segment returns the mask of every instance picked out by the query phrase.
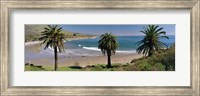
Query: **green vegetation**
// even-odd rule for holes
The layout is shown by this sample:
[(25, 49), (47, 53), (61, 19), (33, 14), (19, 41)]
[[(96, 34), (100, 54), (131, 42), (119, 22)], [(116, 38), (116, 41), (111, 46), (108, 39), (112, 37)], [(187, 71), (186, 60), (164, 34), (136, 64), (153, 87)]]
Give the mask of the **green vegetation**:
[(41, 33), (46, 26), (47, 28), (47, 25), (25, 25), (25, 42), (34, 41), (38, 41), (40, 36), (41, 36)]
[(165, 38), (170, 39), (166, 36), (166, 32), (161, 30), (164, 28), (159, 28), (159, 26), (153, 25), (149, 25), (143, 29), (145, 30), (140, 31), (145, 34), (144, 39), (138, 42), (137, 41), (138, 46), (137, 51), (139, 54), (141, 53), (145, 55), (149, 54), (148, 55), (148, 57), (144, 57), (136, 60), (134, 60), (131, 62), (135, 64), (132, 66), (132, 70), (145, 71), (174, 71), (175, 69), (175, 45), (170, 48), (171, 49), (166, 49), (167, 47), (167, 45), (159, 40), (161, 38)]
[(62, 31), (62, 27), (60, 27), (57, 25), (48, 25), (48, 27), (43, 28), (46, 29), (42, 32), (42, 36), (38, 39), (43, 42), (41, 43), (45, 45), (44, 50), (48, 48), (49, 47), (53, 48), (54, 50), (55, 67), (54, 69), (56, 72), (58, 64), (57, 59), (58, 61), (58, 56), (57, 52), (59, 51), (60, 53), (65, 50), (64, 41), (63, 43), (65, 36), (64, 38), (64, 33)]
[(30, 71), (42, 71), (46, 69), (42, 68), (42, 66), (36, 66), (32, 64), (26, 63), (25, 66), (25, 71), (29, 70)]
[(40, 36), (41, 35), (36, 34), (38, 35), (26, 35), (25, 38), (25, 42), (34, 41), (38, 41)]
[[(124, 65), (120, 64), (112, 64), (112, 67), (111, 68), (107, 68), (107, 65), (105, 64), (99, 64), (95, 65), (89, 65), (85, 67), (75, 66), (60, 66), (58, 67), (58, 71), (122, 71), (127, 70), (128, 72), (127, 68), (128, 70), (129, 66), (128, 64)], [(25, 66), (25, 71), (53, 71), (53, 67), (49, 66), (41, 66), (43, 67), (39, 66), (39, 67), (35, 65), (32, 64), (32, 67), (31, 64), (27, 63)]]
[(153, 55), (155, 50), (159, 50), (167, 48), (167, 45), (164, 43), (158, 40), (161, 38), (165, 38), (170, 39), (166, 36), (166, 32), (161, 30), (164, 28), (159, 28), (159, 26), (157, 25), (148, 25), (148, 26), (143, 29), (145, 30), (139, 31), (145, 34), (144, 38), (141, 41), (137, 42), (137, 43), (139, 47), (137, 48), (137, 52), (140, 54), (141, 53), (145, 55), (151, 56)]
[(114, 54), (115, 54), (116, 50), (118, 47), (117, 37), (113, 35), (110, 33), (104, 33), (106, 34), (103, 34), (100, 36), (100, 40), (98, 42), (98, 48), (101, 49), (101, 50), (104, 55), (107, 54), (107, 62), (108, 60), (107, 67), (110, 68), (111, 68), (111, 55)]
[[(25, 66), (25, 71), (54, 71), (54, 67), (50, 66), (37, 66), (32, 64), (26, 63)], [(76, 69), (70, 68), (71, 67), (60, 66), (62, 67), (58, 67), (57, 71), (76, 71), (76, 70)], [(79, 70), (77, 68), (77, 71)]]
[(175, 71), (175, 45), (173, 45), (173, 46), (166, 50), (163, 50), (165, 49), (155, 52), (155, 54), (150, 57), (145, 57), (138, 59), (131, 61), (133, 62), (130, 62), (135, 64), (131, 67), (134, 68), (131, 70), (144, 71)]

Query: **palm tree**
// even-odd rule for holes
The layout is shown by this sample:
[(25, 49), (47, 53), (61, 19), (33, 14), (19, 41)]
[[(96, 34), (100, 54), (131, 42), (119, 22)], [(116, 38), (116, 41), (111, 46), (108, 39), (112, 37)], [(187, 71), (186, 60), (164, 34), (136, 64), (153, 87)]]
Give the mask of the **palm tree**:
[(140, 41), (135, 44), (138, 44), (139, 48), (138, 46), (137, 51), (140, 54), (141, 53), (145, 55), (152, 56), (154, 54), (154, 50), (158, 50), (167, 48), (167, 45), (164, 43), (158, 40), (161, 38), (163, 38), (170, 39), (166, 36), (166, 32), (161, 30), (163, 30), (162, 26), (161, 28), (157, 25), (149, 25), (146, 27), (141, 31), (139, 31), (145, 34), (144, 38)]
[(101, 49), (101, 50), (104, 55), (107, 54), (107, 62), (108, 60), (107, 67), (110, 68), (111, 68), (111, 55), (114, 54), (115, 54), (116, 50), (117, 49), (119, 44), (118, 45), (117, 39), (118, 38), (110, 33), (104, 33), (106, 34), (102, 34), (100, 37), (100, 40), (98, 42), (98, 48)]
[(54, 69), (56, 72), (58, 65), (58, 50), (61, 54), (62, 50), (63, 52), (65, 48), (64, 47), (64, 42), (63, 42), (65, 34), (64, 36), (64, 33), (62, 31), (62, 27), (60, 27), (57, 25), (48, 25), (48, 27), (44, 28), (44, 31), (42, 33), (40, 38), (39, 39), (41, 42), (42, 40), (41, 44), (45, 44), (44, 50), (50, 47), (54, 49), (54, 53), (55, 65)]

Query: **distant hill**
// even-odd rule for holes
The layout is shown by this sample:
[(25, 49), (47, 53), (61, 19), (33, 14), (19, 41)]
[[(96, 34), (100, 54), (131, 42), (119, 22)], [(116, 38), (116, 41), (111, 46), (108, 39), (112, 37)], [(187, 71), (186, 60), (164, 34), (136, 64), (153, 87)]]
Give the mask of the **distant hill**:
[[(39, 37), (41, 36), (41, 32), (45, 30), (43, 29), (48, 26), (46, 25), (31, 25), (27, 24), (29, 25), (25, 25), (25, 42), (32, 41), (38, 41)], [(90, 37), (94, 35), (81, 34), (79, 33), (70, 32), (66, 30), (63, 30), (64, 33), (65, 31), (66, 38), (70, 38), (85, 37)]]
[[(25, 33), (26, 37), (28, 35), (40, 35), (43, 30), (44, 32), (44, 28), (48, 26), (46, 25), (25, 25)], [(71, 35), (75, 34), (72, 32), (68, 32), (70, 31), (63, 30), (66, 34)]]

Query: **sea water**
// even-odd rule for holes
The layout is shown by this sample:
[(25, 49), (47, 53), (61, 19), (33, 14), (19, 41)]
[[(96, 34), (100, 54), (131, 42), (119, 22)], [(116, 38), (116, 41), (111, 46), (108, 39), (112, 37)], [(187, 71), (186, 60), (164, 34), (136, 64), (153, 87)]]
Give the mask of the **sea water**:
[[(99, 52), (102, 50), (98, 49), (98, 42), (100, 38), (98, 36), (97, 38), (89, 39), (78, 40), (70, 41), (65, 42), (66, 51), (69, 50), (74, 50), (87, 52), (91, 54), (93, 52)], [(119, 36), (118, 35), (117, 40), (119, 44), (119, 48), (118, 46), (116, 53), (136, 53), (136, 49), (138, 48), (137, 42), (143, 39), (145, 37), (143, 36)], [(163, 42), (169, 47), (175, 43), (175, 36), (168, 36), (169, 38), (170, 39), (162, 38), (159, 40)]]

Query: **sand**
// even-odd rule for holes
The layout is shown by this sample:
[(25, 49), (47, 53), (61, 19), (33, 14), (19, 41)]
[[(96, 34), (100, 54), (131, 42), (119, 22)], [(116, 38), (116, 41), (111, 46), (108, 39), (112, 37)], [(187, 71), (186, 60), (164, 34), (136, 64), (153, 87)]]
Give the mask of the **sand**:
[[(103, 55), (101, 56), (89, 56), (85, 57), (87, 56), (77, 57), (69, 57), (61, 56), (58, 58), (58, 62), (59, 66), (72, 66), (76, 65), (84, 67), (85, 66), (90, 65), (103, 64), (107, 64), (107, 56), (103, 56)], [(133, 53), (131, 54), (121, 54), (113, 55), (111, 58), (111, 62), (114, 63), (121, 63), (126, 64), (124, 63), (129, 63), (134, 59), (140, 58), (144, 55), (138, 55), (137, 53)], [(33, 63), (35, 65), (39, 65), (54, 66), (54, 58), (52, 57), (48, 58), (44, 58), (36, 59), (29, 60), (29, 63)]]

